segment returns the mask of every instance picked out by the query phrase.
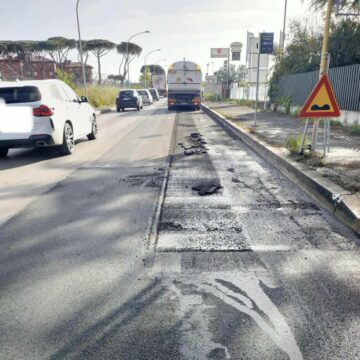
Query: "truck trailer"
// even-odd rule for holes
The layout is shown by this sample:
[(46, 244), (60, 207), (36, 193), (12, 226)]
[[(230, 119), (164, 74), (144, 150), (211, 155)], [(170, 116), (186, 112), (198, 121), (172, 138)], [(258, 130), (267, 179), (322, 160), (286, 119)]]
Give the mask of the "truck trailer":
[(160, 96), (166, 96), (167, 92), (166, 74), (153, 74), (151, 77), (152, 87), (156, 89), (157, 89), (158, 92)]
[(202, 74), (200, 66), (193, 62), (184, 60), (176, 62), (169, 66), (167, 78), (168, 84), (168, 109), (171, 110), (182, 107), (192, 108), (199, 111), (201, 103), (201, 88)]

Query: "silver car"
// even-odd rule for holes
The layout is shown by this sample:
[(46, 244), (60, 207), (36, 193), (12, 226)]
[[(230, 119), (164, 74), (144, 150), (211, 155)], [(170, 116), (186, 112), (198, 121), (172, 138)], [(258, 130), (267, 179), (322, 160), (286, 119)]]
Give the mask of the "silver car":
[(153, 98), (151, 94), (148, 89), (141, 89), (136, 91), (139, 93), (142, 98), (143, 102), (143, 104), (149, 104), (147, 105), (153, 104)]

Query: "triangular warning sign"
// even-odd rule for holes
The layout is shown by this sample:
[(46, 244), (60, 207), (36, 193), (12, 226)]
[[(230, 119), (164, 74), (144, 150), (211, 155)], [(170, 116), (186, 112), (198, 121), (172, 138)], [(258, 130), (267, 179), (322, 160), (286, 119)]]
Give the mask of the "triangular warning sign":
[(329, 81), (328, 76), (324, 73), (306, 101), (298, 117), (307, 118), (334, 117), (340, 117), (340, 111), (336, 101), (334, 93)]

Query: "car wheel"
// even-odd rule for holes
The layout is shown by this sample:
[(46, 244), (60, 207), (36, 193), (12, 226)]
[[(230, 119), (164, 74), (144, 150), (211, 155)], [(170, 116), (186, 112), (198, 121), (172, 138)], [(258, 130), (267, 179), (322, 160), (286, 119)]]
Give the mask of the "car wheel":
[(9, 149), (7, 148), (0, 148), (0, 157), (6, 157), (9, 151)]
[(64, 155), (69, 155), (73, 153), (75, 144), (74, 137), (73, 129), (71, 125), (67, 122), (68, 123), (65, 123), (63, 134), (63, 143), (60, 148), (61, 153)]
[(125, 108), (120, 109), (122, 110), (123, 113), (125, 110)]
[(115, 109), (118, 111), (116, 112), (120, 112), (120, 108)]
[(97, 138), (98, 130), (97, 121), (95, 116), (93, 116), (92, 125), (91, 134), (90, 132), (87, 136), (87, 138), (90, 140), (95, 140)]
[(140, 106), (138, 105), (136, 109), (138, 111), (140, 111)]

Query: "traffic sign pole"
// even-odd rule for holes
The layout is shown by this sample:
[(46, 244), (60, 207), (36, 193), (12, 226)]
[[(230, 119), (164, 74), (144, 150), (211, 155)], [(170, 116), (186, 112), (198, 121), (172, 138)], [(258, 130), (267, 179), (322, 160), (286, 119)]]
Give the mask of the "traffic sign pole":
[(228, 50), (228, 55), (227, 72), (227, 98), (230, 99), (230, 47)]
[(257, 68), (257, 72), (256, 91), (256, 95), (255, 106), (254, 123), (254, 127), (258, 126), (257, 125), (257, 116), (258, 102), (259, 84), (260, 63), (260, 59), (261, 43), (261, 35), (259, 32), (258, 45), (258, 49)]

